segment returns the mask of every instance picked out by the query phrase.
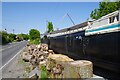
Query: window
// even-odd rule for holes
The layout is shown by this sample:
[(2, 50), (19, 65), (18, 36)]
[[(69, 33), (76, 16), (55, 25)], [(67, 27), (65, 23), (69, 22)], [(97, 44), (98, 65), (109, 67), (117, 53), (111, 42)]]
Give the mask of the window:
[(119, 14), (116, 15), (109, 18), (109, 23), (113, 23), (116, 17), (117, 21), (119, 21)]
[(113, 16), (109, 18), (109, 23), (113, 23), (115, 18), (115, 16)]
[(116, 16), (117, 20), (118, 22), (119, 20), (119, 14)]

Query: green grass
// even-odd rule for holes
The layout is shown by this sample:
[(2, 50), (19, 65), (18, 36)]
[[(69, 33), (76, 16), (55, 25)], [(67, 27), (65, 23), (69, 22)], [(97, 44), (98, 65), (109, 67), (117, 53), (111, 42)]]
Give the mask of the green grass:
[(40, 39), (34, 39), (36, 40), (31, 40), (30, 39), (29, 44), (40, 44)]
[(23, 66), (25, 71), (28, 73), (31, 71), (30, 66), (29, 68), (30, 63), (27, 63), (22, 59), (21, 54), (18, 60), (18, 65), (22, 65)]
[(25, 64), (26, 64), (22, 58), (22, 55), (20, 53), (18, 60), (18, 64), (21, 64), (25, 66)]
[(48, 77), (48, 75), (46, 67), (43, 65), (41, 67), (41, 71), (40, 78), (38, 79), (42, 80), (46, 80)]

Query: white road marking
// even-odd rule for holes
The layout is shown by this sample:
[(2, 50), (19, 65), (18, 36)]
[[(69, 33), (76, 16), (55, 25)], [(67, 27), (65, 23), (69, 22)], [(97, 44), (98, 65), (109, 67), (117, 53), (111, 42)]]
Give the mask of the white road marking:
[(10, 63), (18, 54), (22, 52), (22, 50), (26, 47), (24, 47), (15, 55), (4, 65), (0, 68), (1, 71), (8, 63), (9, 65), (9, 61)]

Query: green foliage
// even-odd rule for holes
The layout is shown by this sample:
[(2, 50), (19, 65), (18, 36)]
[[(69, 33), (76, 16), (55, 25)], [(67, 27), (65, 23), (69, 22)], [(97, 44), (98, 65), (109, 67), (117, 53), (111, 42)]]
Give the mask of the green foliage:
[(34, 39), (36, 40), (31, 40), (30, 39), (29, 44), (40, 44), (40, 39)]
[(24, 34), (24, 38), (23, 36), (24, 40), (28, 40), (29, 39), (29, 35), (28, 34)]
[(29, 38), (29, 36), (30, 35), (26, 34), (20, 33), (22, 34), (18, 34), (17, 37), (17, 41), (26, 40), (30, 39)]
[(9, 34), (5, 31), (0, 31), (0, 36), (1, 40), (0, 38), (0, 44), (4, 45), (5, 44), (10, 43), (8, 42), (13, 42), (15, 40), (16, 36), (15, 34), (10, 34), (12, 33)]
[(28, 43), (33, 44), (39, 44), (40, 42), (40, 32), (39, 31), (35, 29), (31, 29), (29, 32), (30, 42)]
[(52, 22), (48, 22), (47, 28), (48, 28), (47, 32), (50, 33), (48, 32), (53, 32), (54, 31)]
[(41, 67), (41, 72), (40, 77), (42, 80), (46, 80), (48, 77), (48, 75), (46, 67), (43, 65)]
[(13, 42), (16, 38), (16, 35), (11, 33), (7, 36), (9, 36), (9, 42)]
[(0, 37), (2, 37), (2, 40), (0, 40), (0, 44), (4, 44), (3, 45), (8, 43), (9, 41), (9, 36), (7, 32), (3, 31), (0, 32)]
[(30, 40), (34, 40), (38, 38), (40, 39), (40, 32), (39, 31), (35, 29), (31, 29), (29, 32), (30, 38)]
[(20, 34), (20, 36), (21, 36), (23, 40), (28, 40), (29, 39), (29, 35), (27, 34)]
[(115, 2), (117, 6), (117, 10), (119, 10), (120, 6), (120, 0), (116, 0), (116, 2)]
[(120, 1), (115, 0), (117, 1), (115, 2), (111, 2), (108, 0), (104, 0), (104, 2), (100, 2), (99, 4), (99, 8), (97, 9), (95, 9), (91, 12), (90, 17), (93, 19), (99, 19), (101, 17), (106, 15), (119, 9), (120, 7)]
[[(29, 35), (27, 34), (16, 34), (18, 35), (10, 33), (9, 34), (5, 31), (0, 31), (0, 44), (4, 44), (2, 45), (9, 43), (9, 42), (13, 42), (17, 40), (17, 41), (26, 40), (30, 39), (29, 38)], [(17, 39), (16, 38), (17, 36)]]

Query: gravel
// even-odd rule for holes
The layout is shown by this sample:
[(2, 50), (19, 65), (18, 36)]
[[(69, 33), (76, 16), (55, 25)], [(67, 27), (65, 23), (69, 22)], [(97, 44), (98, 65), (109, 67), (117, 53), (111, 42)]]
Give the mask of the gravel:
[(28, 62), (28, 64), (23, 61), (21, 57), (21, 54), (18, 55), (8, 64), (2, 69), (2, 78), (28, 78), (28, 73), (26, 72), (25, 71), (26, 66), (30, 65), (29, 64)]

